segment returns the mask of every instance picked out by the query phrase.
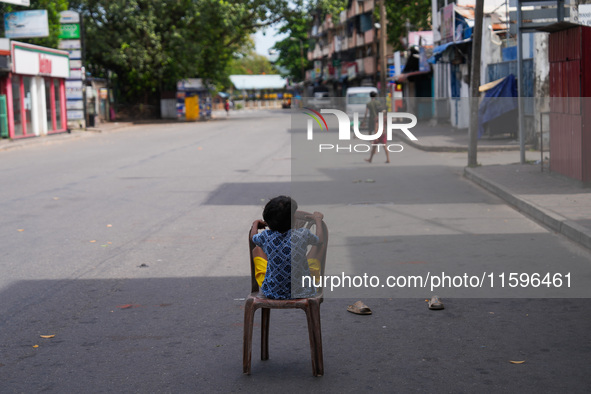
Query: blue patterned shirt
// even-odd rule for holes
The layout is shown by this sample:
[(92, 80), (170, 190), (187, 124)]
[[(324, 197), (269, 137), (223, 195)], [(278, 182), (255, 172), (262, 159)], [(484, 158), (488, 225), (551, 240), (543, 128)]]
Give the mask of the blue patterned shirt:
[[(285, 233), (271, 230), (266, 230), (253, 236), (253, 243), (261, 247), (268, 258), (266, 274), (261, 289), (265, 296), (272, 299), (285, 299), (310, 297), (315, 294), (315, 290), (311, 288), (302, 288), (302, 276), (310, 276), (306, 255), (308, 245), (316, 244), (320, 241), (318, 237), (305, 228), (291, 229)], [(292, 288), (295, 290), (292, 298)]]

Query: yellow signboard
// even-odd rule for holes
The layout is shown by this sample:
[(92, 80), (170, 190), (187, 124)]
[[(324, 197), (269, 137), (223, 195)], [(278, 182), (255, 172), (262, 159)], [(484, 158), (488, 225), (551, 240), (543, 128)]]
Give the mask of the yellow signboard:
[(186, 119), (189, 120), (197, 120), (199, 117), (199, 109), (198, 96), (192, 96), (190, 97), (186, 97), (185, 100)]

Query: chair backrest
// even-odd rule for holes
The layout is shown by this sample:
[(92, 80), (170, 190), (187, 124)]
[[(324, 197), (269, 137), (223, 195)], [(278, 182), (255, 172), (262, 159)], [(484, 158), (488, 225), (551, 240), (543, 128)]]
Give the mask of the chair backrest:
[[(315, 233), (320, 239), (320, 244), (312, 246), (307, 256), (315, 255), (320, 263), (320, 277), (323, 278), (325, 273), (325, 268), (328, 240), (328, 229), (324, 220), (321, 220), (321, 228), (316, 228)], [(249, 251), (251, 275), (251, 292), (259, 292), (259, 287), (255, 275), (255, 268), (253, 252), (256, 246), (252, 241), (252, 237), (262, 229), (259, 225), (260, 222), (255, 221), (252, 226), (249, 233)], [(300, 228), (304, 227), (311, 229), (315, 224), (314, 217), (310, 213), (302, 211), (296, 211), (295, 216), (295, 228)], [(317, 293), (317, 296), (322, 296), (322, 286)]]

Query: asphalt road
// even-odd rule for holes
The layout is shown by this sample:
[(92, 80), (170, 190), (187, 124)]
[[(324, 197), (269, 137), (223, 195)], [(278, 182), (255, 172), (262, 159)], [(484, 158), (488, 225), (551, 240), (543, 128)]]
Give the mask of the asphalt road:
[[(586, 338), (591, 327), (591, 307), (587, 298), (591, 280), (591, 254), (507, 207), (502, 201), (460, 177), (466, 155), (449, 153), (425, 153), (407, 147), (387, 164), (379, 153), (372, 165), (363, 162), (368, 154), (329, 153), (320, 155), (297, 133), (289, 133), (290, 117), (280, 111), (260, 111), (204, 123), (162, 124), (138, 126), (56, 143), (0, 152), (0, 268), (0, 393), (141, 392), (360, 392), (588, 392), (591, 382), (588, 364), (591, 359), (591, 346)], [(532, 271), (573, 273), (573, 287), (526, 293), (523, 289), (463, 288), (439, 292), (447, 307), (441, 311), (428, 311), (425, 301), (432, 293), (430, 289), (374, 287), (334, 290), (321, 307), (326, 376), (313, 379), (304, 314), (298, 311), (272, 311), (270, 361), (258, 360), (258, 324), (255, 328), (252, 376), (241, 375), (243, 304), (250, 287), (245, 238), (251, 222), (259, 217), (266, 199), (281, 193), (294, 195), (304, 210), (324, 212), (330, 231), (328, 270), (329, 275), (373, 275), (383, 280), (389, 275), (419, 275), (443, 272), (474, 275)], [(370, 317), (346, 313), (346, 306), (360, 298), (374, 310)], [(487, 153), (478, 157), (484, 164), (517, 161), (510, 153)], [(315, 134), (313, 143), (327, 142), (328, 134)]]

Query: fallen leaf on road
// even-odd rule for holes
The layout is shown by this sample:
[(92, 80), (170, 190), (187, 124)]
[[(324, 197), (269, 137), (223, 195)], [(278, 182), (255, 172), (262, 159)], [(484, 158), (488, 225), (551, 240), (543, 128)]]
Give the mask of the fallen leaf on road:
[(510, 360), (510, 363), (515, 364), (522, 364), (526, 361), (525, 360), (521, 361), (514, 361)]
[(40, 345), (34, 345), (31, 347), (36, 348), (40, 347), (38, 346)]
[(20, 232), (24, 232), (24, 229), (19, 229), (16, 231)]
[(96, 243), (96, 240), (90, 240), (92, 241), (88, 241), (91, 243)]
[(55, 337), (55, 335), (40, 335), (41, 338), (43, 338), (47, 339)]
[(117, 308), (124, 309), (129, 309), (137, 307), (141, 306), (140, 305), (134, 304), (123, 304), (125, 305), (120, 305), (116, 306)]

